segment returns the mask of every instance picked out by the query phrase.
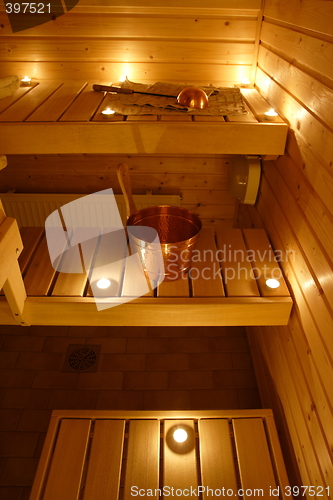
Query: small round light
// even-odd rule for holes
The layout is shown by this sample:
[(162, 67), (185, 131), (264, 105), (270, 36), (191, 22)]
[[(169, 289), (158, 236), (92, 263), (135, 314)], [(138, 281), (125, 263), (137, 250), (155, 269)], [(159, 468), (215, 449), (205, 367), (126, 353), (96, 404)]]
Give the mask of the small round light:
[(96, 284), (98, 288), (102, 289), (106, 289), (111, 285), (111, 281), (105, 278), (101, 278)]
[(267, 279), (266, 282), (266, 284), (269, 288), (274, 289), (278, 288), (280, 286), (280, 282), (278, 280), (274, 279)]
[(30, 86), (31, 82), (31, 78), (27, 76), (25, 76), (21, 81), (22, 85), (25, 86)]
[(113, 115), (114, 113), (115, 115), (115, 111), (108, 107), (107, 109), (106, 107), (106, 109), (102, 111), (103, 116), (104, 116), (108, 117)]
[(176, 442), (177, 441), (179, 443), (185, 442), (188, 436), (187, 432), (183, 429), (178, 429), (174, 432), (173, 436)]
[(278, 116), (278, 114), (275, 110), (271, 108), (269, 111), (265, 112), (265, 119), (270, 121), (274, 121)]

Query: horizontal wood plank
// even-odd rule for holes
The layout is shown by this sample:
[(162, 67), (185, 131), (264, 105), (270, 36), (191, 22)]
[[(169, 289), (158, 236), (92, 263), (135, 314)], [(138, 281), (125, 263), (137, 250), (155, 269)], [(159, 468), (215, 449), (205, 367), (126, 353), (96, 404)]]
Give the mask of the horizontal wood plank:
[[(89, 122), (66, 123), (62, 121), (55, 124), (47, 123), (24, 123), (25, 134), (21, 134), (19, 146), (20, 154), (101, 154), (195, 154), (199, 155), (212, 154), (258, 154), (277, 155), (284, 153), (287, 129), (287, 124), (243, 123), (186, 122), (182, 123), (170, 122), (121, 122), (99, 123)], [(17, 154), (18, 146), (16, 138), (21, 124), (17, 123), (0, 123), (1, 147), (3, 154)], [(99, 104), (95, 102), (82, 110), (84, 117), (88, 120), (97, 108)], [(181, 142), (174, 139), (178, 137), (182, 137)]]
[(175, 64), (184, 61), (188, 63), (219, 64), (236, 64), (240, 60), (245, 64), (251, 64), (253, 57), (253, 49), (254, 37), (247, 44), (241, 39), (234, 43), (227, 40), (210, 41), (209, 39), (198, 41), (184, 37), (181, 42), (168, 39), (162, 41), (154, 39), (147, 40), (136, 37), (132, 40), (131, 37), (111, 39), (107, 37), (99, 38), (64, 38), (58, 37), (56, 44), (48, 38), (40, 39), (33, 37), (25, 39), (21, 37), (2, 37), (0, 51), (5, 48), (7, 44), (12, 44), (11, 55), (11, 61), (33, 61), (37, 57), (48, 62), (68, 62), (72, 60), (85, 62), (88, 56), (91, 62), (103, 61), (103, 63), (114, 62), (141, 63), (153, 61), (159, 63), (174, 61)]
[(53, 122), (57, 121), (78, 96), (78, 95), (83, 89), (86, 84), (81, 82), (73, 82), (69, 83), (65, 83), (53, 94), (34, 112), (27, 118), (27, 121), (37, 122)]
[(214, 64), (210, 63), (199, 65), (193, 62), (186, 61), (181, 64), (175, 64), (169, 61), (152, 64), (148, 62), (110, 62), (102, 64), (97, 61), (66, 61), (61, 64), (57, 61), (51, 62), (46, 61), (28, 62), (19, 61), (11, 62), (5, 60), (1, 66), (1, 73), (5, 76), (12, 73), (23, 75), (32, 75), (38, 73), (38, 80), (52, 80), (60, 82), (79, 79), (93, 83), (109, 81), (116, 81), (127, 75), (130, 80), (145, 83), (153, 83), (157, 81), (166, 81), (185, 84), (204, 85), (212, 84), (219, 86), (224, 82), (232, 85), (244, 78), (250, 80), (252, 65), (244, 65), (240, 68), (238, 64)]
[[(35, 325), (96, 326), (108, 325), (119, 326), (223, 326), (279, 325), (288, 323), (292, 305), (292, 299), (287, 297), (264, 298), (258, 297), (236, 298), (206, 298), (202, 299), (194, 298), (156, 298), (136, 299), (126, 304), (121, 305), (119, 299), (109, 299), (108, 304), (113, 304), (118, 306), (98, 312), (93, 298), (69, 298), (63, 299), (56, 297), (27, 297), (24, 312), (30, 323)], [(16, 324), (5, 300), (0, 297), (0, 305), (1, 319), (9, 325)]]
[(61, 87), (62, 83), (51, 82), (47, 83), (40, 83), (33, 88), (20, 99), (16, 101), (13, 105), (5, 110), (1, 115), (1, 121), (16, 122), (21, 122), (25, 120), (45, 102), (57, 89)]

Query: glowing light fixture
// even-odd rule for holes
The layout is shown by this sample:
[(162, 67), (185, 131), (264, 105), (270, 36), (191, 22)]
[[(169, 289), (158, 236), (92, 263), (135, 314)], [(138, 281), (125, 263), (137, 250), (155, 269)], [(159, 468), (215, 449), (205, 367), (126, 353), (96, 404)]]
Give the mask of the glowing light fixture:
[(102, 289), (106, 289), (111, 285), (111, 281), (110, 280), (106, 278), (101, 278), (96, 284), (98, 288)]
[(183, 429), (180, 428), (174, 431), (173, 436), (176, 442), (180, 443), (185, 442), (188, 436), (187, 432)]
[(267, 279), (266, 282), (266, 284), (269, 288), (274, 289), (278, 288), (280, 286), (280, 282), (276, 279)]

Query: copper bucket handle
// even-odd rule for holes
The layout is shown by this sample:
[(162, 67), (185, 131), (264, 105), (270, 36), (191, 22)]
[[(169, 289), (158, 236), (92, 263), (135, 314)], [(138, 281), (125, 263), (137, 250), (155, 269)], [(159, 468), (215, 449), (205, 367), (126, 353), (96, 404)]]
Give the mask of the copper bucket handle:
[(118, 165), (117, 171), (117, 175), (118, 179), (122, 192), (124, 196), (126, 206), (127, 218), (131, 215), (137, 211), (133, 198), (132, 193), (131, 183), (128, 165), (124, 163)]

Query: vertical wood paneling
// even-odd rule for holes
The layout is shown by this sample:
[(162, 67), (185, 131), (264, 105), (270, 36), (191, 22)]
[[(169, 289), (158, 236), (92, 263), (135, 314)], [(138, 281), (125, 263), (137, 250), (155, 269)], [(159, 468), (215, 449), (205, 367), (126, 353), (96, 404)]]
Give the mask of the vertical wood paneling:
[[(288, 327), (247, 327), (249, 339), (255, 363), (263, 404), (275, 408), (285, 453), (291, 463), (297, 462), (298, 471), (290, 470), (291, 480), (302, 485), (332, 486), (333, 482), (332, 452), (333, 448), (333, 393), (332, 389), (333, 367), (333, 298), (332, 294), (333, 256), (332, 248), (333, 214), (332, 196), (333, 192), (333, 136), (331, 107), (333, 91), (332, 54), (332, 32), (333, 10), (330, 2), (305, 0), (280, 1), (266, 0), (256, 78), (256, 83), (261, 93), (291, 126), (286, 153), (274, 162), (265, 162), (259, 196), (255, 207), (240, 207), (239, 223), (245, 227), (264, 227), (276, 251), (281, 249), (283, 257), (281, 264), (295, 303)], [(322, 493), (328, 496), (327, 490)]]
[(121, 194), (120, 188), (116, 173), (118, 164), (125, 161), (130, 168), (133, 193), (144, 195), (149, 191), (154, 195), (169, 195), (173, 194), (181, 196), (181, 206), (198, 214), (203, 220), (204, 225), (219, 225), (225, 227), (232, 227), (236, 200), (227, 193), (227, 177), (230, 157), (224, 157), (213, 154), (209, 156), (169, 156), (165, 157), (152, 155), (113, 156), (107, 155), (66, 155), (8, 156), (8, 168), (1, 170), (0, 183), (0, 192), (6, 192), (13, 189), (17, 192), (44, 193), (71, 193), (88, 194), (112, 187), (114, 194)]

